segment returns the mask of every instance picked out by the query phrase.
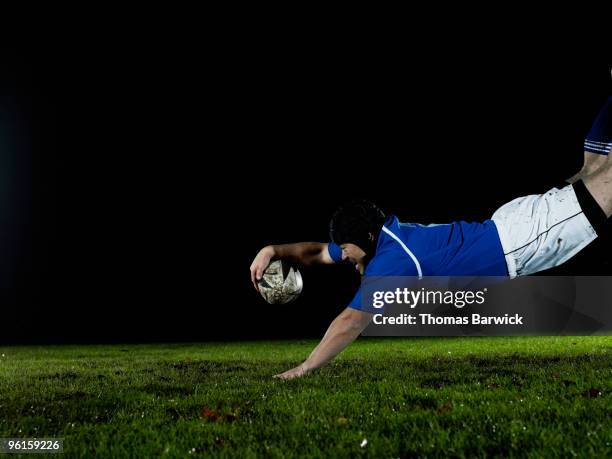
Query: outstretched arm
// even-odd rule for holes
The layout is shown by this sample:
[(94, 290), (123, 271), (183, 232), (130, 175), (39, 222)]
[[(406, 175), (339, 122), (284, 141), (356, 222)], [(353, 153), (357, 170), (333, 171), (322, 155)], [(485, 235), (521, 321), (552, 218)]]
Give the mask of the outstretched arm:
[(327, 243), (311, 242), (300, 242), (291, 244), (273, 245), (267, 246), (260, 250), (250, 266), (251, 278), (253, 285), (258, 291), (257, 280), (261, 279), (265, 270), (272, 259), (286, 259), (305, 266), (317, 264), (334, 264), (328, 252)]
[(274, 378), (286, 379), (290, 379), (304, 375), (322, 366), (331, 360), (359, 336), (359, 335), (371, 321), (373, 314), (367, 313), (347, 307), (330, 325), (322, 340), (306, 360), (300, 365), (283, 373), (275, 375)]

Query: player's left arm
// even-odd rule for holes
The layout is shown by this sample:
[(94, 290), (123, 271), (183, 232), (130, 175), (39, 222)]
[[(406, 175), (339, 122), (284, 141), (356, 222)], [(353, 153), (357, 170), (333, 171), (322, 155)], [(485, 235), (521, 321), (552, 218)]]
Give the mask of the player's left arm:
[(274, 378), (286, 379), (290, 379), (304, 375), (322, 366), (331, 360), (359, 336), (360, 333), (365, 329), (372, 319), (373, 315), (369, 313), (360, 311), (352, 308), (345, 308), (340, 314), (330, 325), (327, 331), (321, 341), (306, 360), (300, 365), (283, 373), (275, 375)]

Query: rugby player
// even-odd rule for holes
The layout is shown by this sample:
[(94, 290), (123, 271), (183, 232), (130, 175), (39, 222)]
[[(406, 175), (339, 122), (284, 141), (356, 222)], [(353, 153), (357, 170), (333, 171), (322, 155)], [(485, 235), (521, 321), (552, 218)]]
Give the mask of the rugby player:
[[(393, 215), (386, 216), (376, 205), (367, 201), (356, 201), (338, 209), (330, 220), (330, 243), (307, 242), (267, 246), (259, 251), (250, 268), (252, 282), (256, 289), (258, 281), (272, 259), (286, 259), (306, 266), (316, 264), (352, 263), (361, 275), (368, 276), (507, 276), (511, 278), (528, 275), (558, 266), (571, 258), (609, 229), (612, 207), (612, 96), (598, 115), (584, 142), (584, 162), (581, 171), (569, 180), (565, 186), (555, 187), (543, 194), (520, 197), (499, 208), (490, 219), (480, 223), (455, 222), (450, 224), (425, 225), (401, 222)], [(303, 363), (274, 377), (285, 379), (303, 376), (330, 361), (355, 339), (371, 321), (373, 314), (362, 310), (360, 291), (331, 324), (321, 341)]]

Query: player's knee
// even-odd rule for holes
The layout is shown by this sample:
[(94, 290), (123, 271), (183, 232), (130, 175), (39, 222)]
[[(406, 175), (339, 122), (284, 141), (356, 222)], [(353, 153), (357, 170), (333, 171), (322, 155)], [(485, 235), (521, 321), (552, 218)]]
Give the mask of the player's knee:
[(586, 176), (596, 172), (598, 170), (604, 165), (610, 161), (610, 156), (606, 156), (589, 152), (585, 152), (585, 156), (584, 161), (582, 172), (583, 176)]

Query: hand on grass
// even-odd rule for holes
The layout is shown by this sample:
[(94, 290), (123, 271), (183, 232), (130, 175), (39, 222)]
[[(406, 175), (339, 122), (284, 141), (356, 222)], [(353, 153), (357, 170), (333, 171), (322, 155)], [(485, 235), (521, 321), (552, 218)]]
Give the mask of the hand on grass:
[(287, 380), (303, 376), (307, 374), (309, 372), (304, 368), (303, 364), (282, 373), (275, 375), (272, 377), (279, 379)]

